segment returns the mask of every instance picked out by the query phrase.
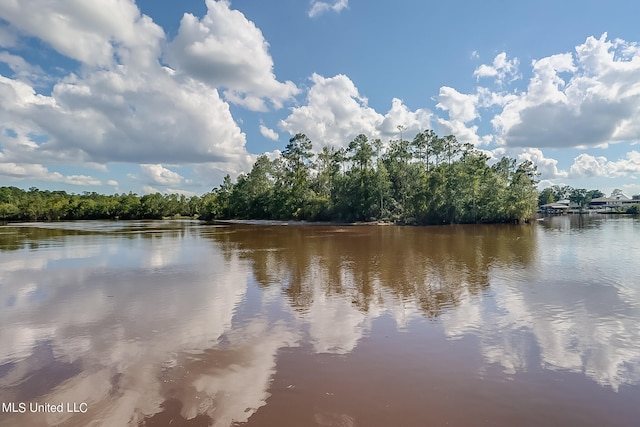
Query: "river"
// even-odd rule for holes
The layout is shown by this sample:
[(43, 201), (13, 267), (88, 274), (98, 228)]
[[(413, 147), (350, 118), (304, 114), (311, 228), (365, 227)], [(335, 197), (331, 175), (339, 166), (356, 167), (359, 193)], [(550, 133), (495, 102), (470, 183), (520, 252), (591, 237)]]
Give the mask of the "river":
[(0, 226), (0, 426), (343, 426), (633, 426), (640, 418), (640, 219), (622, 216), (555, 216), (531, 225), (478, 225), (418, 227), (375, 226), (310, 226), (208, 225), (196, 221), (78, 222), (11, 224)]

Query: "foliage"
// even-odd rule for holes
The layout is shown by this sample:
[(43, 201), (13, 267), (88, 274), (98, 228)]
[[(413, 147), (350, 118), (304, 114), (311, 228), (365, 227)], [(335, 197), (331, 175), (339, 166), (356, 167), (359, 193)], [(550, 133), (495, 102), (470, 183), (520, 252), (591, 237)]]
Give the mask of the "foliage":
[(482, 222), (521, 222), (535, 216), (538, 201), (536, 167), (530, 162), (520, 163), (505, 157), (492, 166), (488, 164), (489, 158), (470, 144), (461, 144), (454, 136), (438, 137), (432, 130), (419, 133), (411, 142), (403, 139), (392, 141), (384, 152), (381, 140), (370, 141), (364, 134), (356, 136), (344, 150), (326, 147), (314, 155), (311, 142), (305, 134), (297, 134), (292, 138), (280, 157), (271, 161), (264, 156), (259, 157), (249, 175), (240, 175), (233, 185), (227, 177), (221, 187), (203, 196), (202, 217), (206, 219), (238, 218), (245, 219), (259, 219), (263, 218), (344, 221), (364, 221), (387, 220), (411, 224), (469, 223)]
[(57, 191), (41, 191), (35, 188), (26, 191), (13, 187), (0, 187), (0, 220), (119, 219), (157, 218), (179, 216), (197, 217), (208, 220), (233, 218), (326, 221), (371, 221), (380, 220), (411, 224), (471, 223), (482, 222), (522, 222), (534, 217), (538, 202), (571, 194), (570, 188), (553, 188), (547, 191), (545, 200), (536, 191), (536, 168), (530, 161), (517, 164), (515, 160), (505, 157), (490, 166), (488, 157), (470, 144), (462, 144), (453, 136), (438, 137), (432, 130), (418, 133), (412, 141), (402, 139), (391, 141), (385, 151), (380, 140), (371, 141), (363, 134), (356, 136), (345, 150), (325, 147), (315, 155), (309, 137), (300, 133), (294, 136), (278, 158), (271, 160), (265, 155), (259, 156), (249, 173), (239, 175), (234, 183), (228, 174), (220, 186), (200, 197), (157, 193), (140, 196), (135, 194), (107, 195), (86, 192), (80, 195)]
[(640, 214), (640, 204), (637, 204), (630, 206), (626, 211), (627, 214), (632, 214), (636, 215)]
[(27, 191), (14, 187), (0, 187), (0, 220), (23, 221), (57, 220), (98, 219), (159, 219), (165, 217), (185, 216), (189, 217), (197, 216), (201, 206), (201, 198), (194, 196), (188, 199), (183, 195), (172, 194), (164, 195), (158, 193), (141, 196), (132, 193), (124, 194), (104, 195), (93, 192), (85, 192), (80, 195), (76, 194), (69, 194), (64, 191), (51, 191), (32, 188)]

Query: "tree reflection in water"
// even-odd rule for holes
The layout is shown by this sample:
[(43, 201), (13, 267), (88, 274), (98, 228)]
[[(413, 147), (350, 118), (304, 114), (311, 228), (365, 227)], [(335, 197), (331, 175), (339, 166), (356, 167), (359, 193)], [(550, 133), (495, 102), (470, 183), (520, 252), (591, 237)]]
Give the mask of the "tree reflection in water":
[(456, 307), (464, 296), (477, 294), (488, 288), (490, 268), (502, 266), (525, 268), (535, 259), (536, 235), (533, 226), (486, 225), (480, 226), (460, 225), (437, 227), (400, 227), (366, 226), (338, 227), (304, 226), (278, 227), (234, 226), (232, 233), (214, 233), (210, 234), (228, 256), (233, 253), (251, 262), (256, 281), (263, 287), (282, 286), (293, 307), (302, 312), (309, 308), (319, 291), (326, 296), (340, 296), (350, 300), (354, 307), (366, 313), (386, 296), (393, 297), (399, 302), (414, 302), (426, 317), (437, 317), (447, 308)]

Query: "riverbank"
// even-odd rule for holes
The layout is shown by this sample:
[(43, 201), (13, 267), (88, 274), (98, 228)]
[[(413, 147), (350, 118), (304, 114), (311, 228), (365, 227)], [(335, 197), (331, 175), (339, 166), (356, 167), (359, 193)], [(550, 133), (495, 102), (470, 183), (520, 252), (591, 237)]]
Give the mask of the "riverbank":
[(316, 226), (383, 226), (400, 225), (392, 222), (377, 221), (361, 222), (342, 222), (320, 221), (272, 220), (248, 220), (234, 219), (222, 220), (218, 219), (218, 220), (209, 221), (214, 224), (229, 224), (252, 225), (275, 226), (307, 226), (311, 225)]

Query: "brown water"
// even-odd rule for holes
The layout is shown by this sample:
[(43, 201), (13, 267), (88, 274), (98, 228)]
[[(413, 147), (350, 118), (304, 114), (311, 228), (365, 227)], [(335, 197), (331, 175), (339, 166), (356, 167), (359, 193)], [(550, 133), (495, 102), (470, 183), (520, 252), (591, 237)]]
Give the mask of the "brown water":
[(568, 216), (524, 226), (381, 227), (204, 225), (196, 222), (79, 222), (0, 226), (0, 426), (232, 426), (639, 426), (640, 420), (640, 219)]

